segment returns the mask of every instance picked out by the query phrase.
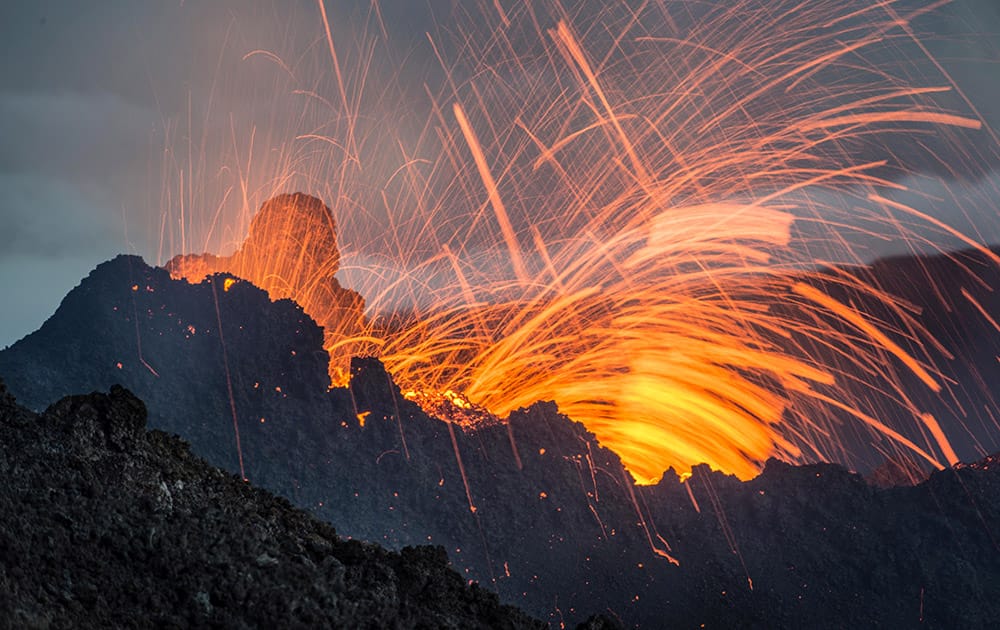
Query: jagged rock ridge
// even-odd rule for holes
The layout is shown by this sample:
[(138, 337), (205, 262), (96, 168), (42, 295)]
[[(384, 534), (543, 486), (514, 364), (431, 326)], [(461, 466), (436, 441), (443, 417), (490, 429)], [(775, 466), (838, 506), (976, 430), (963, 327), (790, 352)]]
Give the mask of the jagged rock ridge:
[(335, 276), (339, 268), (340, 256), (338, 248), (336, 225), (331, 211), (321, 200), (309, 195), (296, 193), (277, 195), (264, 203), (253, 218), (247, 238), (231, 256), (218, 256), (211, 254), (177, 255), (164, 266), (175, 278), (184, 278), (196, 284), (206, 276), (222, 273), (245, 279), (268, 292), (273, 300), (291, 298), (304, 307), (308, 314), (324, 328), (324, 348), (338, 347), (338, 354), (330, 365), (330, 375), (334, 382), (343, 382), (349, 367), (349, 357), (362, 351), (362, 345), (347, 341), (361, 336), (364, 329), (364, 299), (356, 291), (342, 287)]
[(512, 608), (500, 605), (495, 594), (473, 586), (447, 567), (446, 551), (439, 547), (409, 547), (396, 554), (374, 545), (340, 539), (331, 526), (291, 506), (286, 500), (255, 488), (193, 456), (181, 439), (146, 429), (144, 404), (125, 389), (63, 398), (39, 416), (16, 405), (0, 381), (0, 428), (4, 436), (0, 465), (0, 626), (14, 628), (127, 627), (355, 627), (539, 628), (545, 625)]
[[(837, 466), (790, 467), (771, 461), (762, 476), (746, 484), (700, 467), (685, 485), (670, 473), (655, 487), (634, 487), (617, 457), (547, 403), (513, 414), (508, 423), (468, 433), (429, 417), (401, 395), (377, 360), (356, 360), (350, 389), (327, 389), (321, 330), (292, 301), (271, 301), (250, 283), (238, 282), (225, 291), (221, 275), (193, 287), (131, 257), (120, 257), (99, 267), (72, 292), (42, 329), (0, 354), (0, 371), (16, 394), (38, 410), (66, 391), (91, 391), (122, 381), (148, 401), (151, 425), (183, 434), (195, 452), (232, 471), (238, 470), (235, 429), (239, 428), (246, 476), (337, 525), (341, 533), (398, 547), (423, 542), (443, 544), (458, 571), (558, 625), (602, 610), (630, 625), (813, 626), (910, 625), (921, 615), (927, 625), (978, 627), (1000, 610), (1000, 575), (994, 523), (1000, 519), (996, 468), (971, 468), (940, 473), (918, 487), (878, 490)], [(651, 544), (680, 562), (679, 568), (652, 551)], [(364, 427), (358, 425), (357, 412), (369, 412)]]

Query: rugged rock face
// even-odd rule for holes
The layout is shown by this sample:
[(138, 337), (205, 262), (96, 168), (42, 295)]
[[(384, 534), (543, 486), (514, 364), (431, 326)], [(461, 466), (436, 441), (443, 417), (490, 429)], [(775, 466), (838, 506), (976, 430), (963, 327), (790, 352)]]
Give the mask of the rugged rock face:
[[(354, 360), (350, 387), (328, 390), (321, 329), (291, 301), (270, 302), (264, 292), (244, 281), (225, 288), (225, 275), (191, 286), (133, 257), (120, 257), (93, 271), (40, 330), (0, 354), (0, 373), (20, 400), (40, 410), (67, 391), (105, 390), (120, 381), (147, 401), (151, 426), (181, 434), (198, 454), (234, 473), (242, 468), (252, 483), (270, 489), (337, 526), (340, 533), (397, 548), (426, 542), (443, 545), (458, 572), (558, 626), (601, 611), (629, 626), (818, 627), (890, 626), (983, 627), (1000, 612), (1000, 473), (994, 463), (939, 472), (918, 486), (877, 489), (837, 465), (794, 467), (770, 461), (761, 477), (746, 483), (699, 466), (685, 484), (669, 472), (657, 486), (636, 488), (616, 457), (581, 427), (544, 402), (513, 414), (507, 424), (491, 424), (472, 433), (429, 417), (403, 397), (377, 360)], [(971, 342), (989, 349), (997, 340), (983, 332), (965, 331)], [(995, 304), (976, 292), (980, 304)]]
[(191, 455), (185, 442), (157, 431), (146, 433), (144, 403), (117, 385), (109, 393), (64, 397), (40, 416), (18, 407), (0, 382), (0, 429), (4, 437), (0, 460), (0, 626), (14, 628), (124, 627), (366, 627), (537, 628), (545, 625), (498, 601), (496, 594), (467, 583), (449, 567), (442, 547), (407, 547), (397, 554), (377, 546), (338, 538), (333, 528), (265, 491), (259, 490)]
[(272, 299), (293, 299), (324, 328), (324, 348), (337, 347), (344, 359), (330, 364), (330, 375), (335, 383), (342, 383), (347, 375), (349, 357), (361, 350), (357, 344), (345, 344), (344, 340), (359, 336), (363, 329), (364, 299), (355, 291), (341, 287), (335, 276), (339, 268), (340, 257), (338, 248), (336, 227), (331, 211), (317, 198), (300, 193), (278, 195), (263, 204), (252, 220), (248, 237), (234, 254), (228, 257), (209, 254), (179, 255), (169, 261), (165, 267), (176, 278), (184, 278), (195, 284), (210, 275), (222, 273), (245, 279), (268, 292)]

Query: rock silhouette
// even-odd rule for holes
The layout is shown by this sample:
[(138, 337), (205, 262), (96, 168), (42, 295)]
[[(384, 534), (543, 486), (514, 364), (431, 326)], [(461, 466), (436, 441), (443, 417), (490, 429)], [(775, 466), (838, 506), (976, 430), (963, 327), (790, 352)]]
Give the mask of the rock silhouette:
[(449, 568), (442, 547), (408, 547), (395, 554), (374, 545), (340, 539), (333, 528), (267, 492), (255, 488), (191, 455), (183, 440), (145, 428), (146, 411), (143, 403), (124, 388), (61, 399), (40, 416), (17, 406), (0, 381), (0, 427), (5, 437), (0, 462), (4, 480), (0, 495), (0, 627), (20, 628), (105, 627), (342, 627), (539, 628), (545, 625), (510, 607), (500, 605), (494, 593), (472, 586)]
[(336, 348), (335, 357), (347, 357), (330, 364), (330, 376), (334, 383), (344, 383), (350, 358), (361, 347), (346, 341), (361, 335), (364, 325), (364, 299), (355, 291), (342, 287), (336, 277), (340, 262), (335, 221), (330, 210), (317, 198), (300, 193), (277, 195), (263, 204), (252, 220), (248, 237), (233, 255), (193, 254), (175, 256), (164, 266), (174, 278), (185, 278), (195, 284), (208, 275), (224, 273), (247, 280), (266, 291), (273, 300), (289, 298), (297, 302), (324, 330), (324, 348)]
[[(458, 573), (552, 624), (576, 623), (599, 611), (631, 627), (987, 627), (1000, 614), (1000, 466), (994, 458), (932, 474), (925, 482), (882, 490), (836, 464), (793, 466), (769, 461), (760, 476), (745, 483), (699, 465), (686, 483), (670, 471), (654, 486), (635, 486), (618, 458), (548, 402), (513, 413), (506, 423), (491, 423), (472, 431), (429, 416), (403, 396), (377, 359), (354, 359), (350, 387), (329, 389), (322, 329), (292, 300), (272, 300), (249, 282), (237, 282), (225, 291), (227, 275), (213, 275), (194, 285), (126, 255), (102, 264), (72, 291), (40, 330), (0, 353), (0, 373), (21, 402), (40, 411), (67, 392), (105, 391), (121, 382), (147, 402), (151, 426), (184, 436), (195, 454), (237, 473), (240, 451), (250, 480), (337, 526), (338, 533), (396, 548), (429, 543), (443, 546)], [(995, 364), (979, 366), (988, 380), (995, 369), (996, 334), (947, 314), (927, 314), (974, 350), (967, 359), (988, 356)], [(953, 309), (960, 314), (974, 306), (960, 294), (963, 287), (985, 308), (996, 308), (995, 295), (955, 281), (938, 282), (955, 295)], [(896, 260), (870, 271), (892, 276), (948, 265), (938, 260)]]

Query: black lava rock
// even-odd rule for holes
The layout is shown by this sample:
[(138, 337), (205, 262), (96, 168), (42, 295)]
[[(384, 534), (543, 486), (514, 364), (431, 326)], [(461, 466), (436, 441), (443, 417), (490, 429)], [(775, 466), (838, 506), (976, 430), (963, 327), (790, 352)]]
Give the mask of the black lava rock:
[[(770, 461), (759, 478), (744, 483), (700, 465), (685, 483), (670, 471), (655, 486), (636, 486), (616, 455), (602, 447), (586, 429), (543, 402), (473, 431), (430, 417), (405, 398), (376, 359), (355, 360), (350, 388), (329, 389), (322, 330), (290, 300), (274, 302), (246, 281), (214, 290), (221, 275), (192, 286), (132, 257), (118, 257), (93, 271), (40, 330), (0, 353), (0, 373), (25, 405), (40, 411), (67, 391), (104, 391), (121, 382), (146, 402), (150, 426), (184, 436), (195, 453), (333, 524), (343, 535), (400, 550), (428, 543), (442, 546), (463, 581), (469, 580), (555, 625), (582, 622), (596, 612), (627, 627), (989, 627), (1000, 614), (1000, 469), (995, 459), (935, 473), (908, 471), (906, 487), (877, 488), (847, 469), (830, 464), (799, 466)], [(45, 453), (74, 453), (74, 467), (116, 461), (118, 466), (85, 476), (74, 491), (91, 502), (113, 492), (126, 462), (149, 451), (128, 427), (106, 421), (115, 405), (85, 398), (59, 402), (45, 415), (54, 423)], [(929, 314), (924, 320), (937, 337), (951, 335), (984, 380), (966, 379), (956, 360), (955, 381), (968, 383), (962, 405), (971, 414), (996, 412), (998, 337), (983, 328), (960, 328), (945, 314)], [(891, 261), (871, 269), (887, 283), (898, 273), (899, 292), (916, 302), (930, 282), (905, 283), (906, 276), (934, 269), (956, 313), (969, 315), (976, 306), (960, 292), (964, 288), (982, 308), (998, 313), (997, 294), (960, 281), (963, 273), (938, 261)], [(253, 543), (243, 557), (255, 572), (282, 571), (291, 565), (280, 546)], [(441, 590), (423, 572), (392, 568), (400, 586), (433, 603)], [(19, 495), (26, 506), (38, 500), (53, 520), (62, 514), (48, 499), (50, 466)], [(154, 601), (187, 602), (215, 611), (226, 596), (177, 595), (171, 587)], [(182, 444), (154, 431), (144, 441), (183, 461), (194, 460)], [(156, 517), (170, 502), (154, 482), (135, 508)], [(441, 551), (401, 551), (400, 561), (437, 566)], [(258, 592), (238, 574), (225, 573), (239, 603)], [(390, 601), (403, 601), (377, 585), (389, 572), (372, 569), (359, 579)], [(339, 546), (337, 561), (345, 567), (362, 557), (367, 546)], [(250, 519), (244, 531), (254, 541), (277, 526)], [(15, 408), (5, 420), (13, 428), (33, 421), (31, 414)], [(87, 428), (75, 428), (57, 420), (77, 412), (92, 420)], [(83, 588), (79, 601), (98, 601), (103, 591)], [(289, 614), (287, 604), (269, 603), (274, 618)], [(32, 535), (15, 527), (3, 545)], [(325, 569), (336, 583), (342, 570), (328, 561)], [(4, 441), (6, 462), (21, 443)], [(108, 545), (123, 531), (109, 522)], [(174, 503), (180, 501), (170, 478), (164, 481)], [(207, 510), (221, 528), (227, 514)], [(235, 488), (250, 492), (244, 482), (226, 477)], [(129, 547), (130, 562), (147, 557)], [(962, 264), (983, 266), (972, 254)], [(19, 582), (5, 573), (0, 585)], [(932, 408), (948, 431), (948, 418)], [(189, 544), (179, 535), (170, 544)]]
[(416, 547), (394, 554), (374, 545), (339, 538), (332, 527), (295, 508), (285, 500), (212, 467), (190, 454), (181, 439), (156, 431), (146, 433), (144, 404), (124, 388), (62, 399), (40, 416), (16, 405), (0, 383), (0, 431), (4, 435), (0, 465), (0, 628), (184, 627), (535, 628), (545, 625), (499, 602), (495, 593), (472, 586), (447, 566), (447, 556), (441, 547)]

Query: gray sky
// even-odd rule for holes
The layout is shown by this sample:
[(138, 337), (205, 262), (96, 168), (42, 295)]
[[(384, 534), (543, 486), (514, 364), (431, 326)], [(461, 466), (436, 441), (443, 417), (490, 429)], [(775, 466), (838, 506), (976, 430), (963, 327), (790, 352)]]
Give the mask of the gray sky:
[[(295, 86), (310, 86), (309, 70), (322, 60), (324, 41), (315, 0), (263, 0), (4, 0), (0, 5), (0, 306), (0, 348), (38, 328), (68, 291), (97, 264), (122, 251), (136, 252), (157, 263), (180, 250), (178, 230), (160, 228), (166, 207), (172, 221), (184, 204), (219, 203), (224, 170), (253, 156), (256, 165), (274, 158), (274, 136), (307, 122), (294, 99), (274, 99), (272, 92), (289, 89), (277, 64), (252, 50), (276, 52), (296, 75)], [(356, 45), (365, 33), (377, 42), (369, 81), (397, 85), (397, 92), (375, 96), (370, 125), (398, 125), (400, 136), (419, 134), (426, 116), (422, 85), (442, 78), (424, 33), (431, 30), (439, 42), (451, 33), (451, 1), (382, 0), (380, 17), (371, 14), (372, 0), (327, 0), (335, 36), (347, 59), (363, 58)], [(1000, 4), (993, 0), (960, 0), (917, 23), (925, 42), (994, 129), (1000, 129)], [(938, 181), (949, 164), (927, 162), (915, 166), (938, 179), (912, 185), (937, 199), (936, 211), (961, 227), (981, 230), (984, 240), (1000, 241), (997, 192), (1000, 187), (999, 152), (986, 132), (965, 138), (979, 162), (979, 172), (961, 172), (963, 181), (942, 192)], [(954, 195), (964, 196), (964, 213), (975, 207), (972, 218), (949, 210)], [(914, 47), (903, 47), (895, 55), (920, 54)], [(177, 178), (184, 172), (189, 178), (183, 193)], [(212, 156), (229, 152), (232, 159), (217, 161)], [(585, 12), (586, 2), (566, 3)], [(251, 146), (247, 129), (259, 131)], [(251, 184), (268, 187), (265, 175)], [(219, 233), (223, 243), (237, 238)], [(927, 4), (910, 0), (901, 5)]]

